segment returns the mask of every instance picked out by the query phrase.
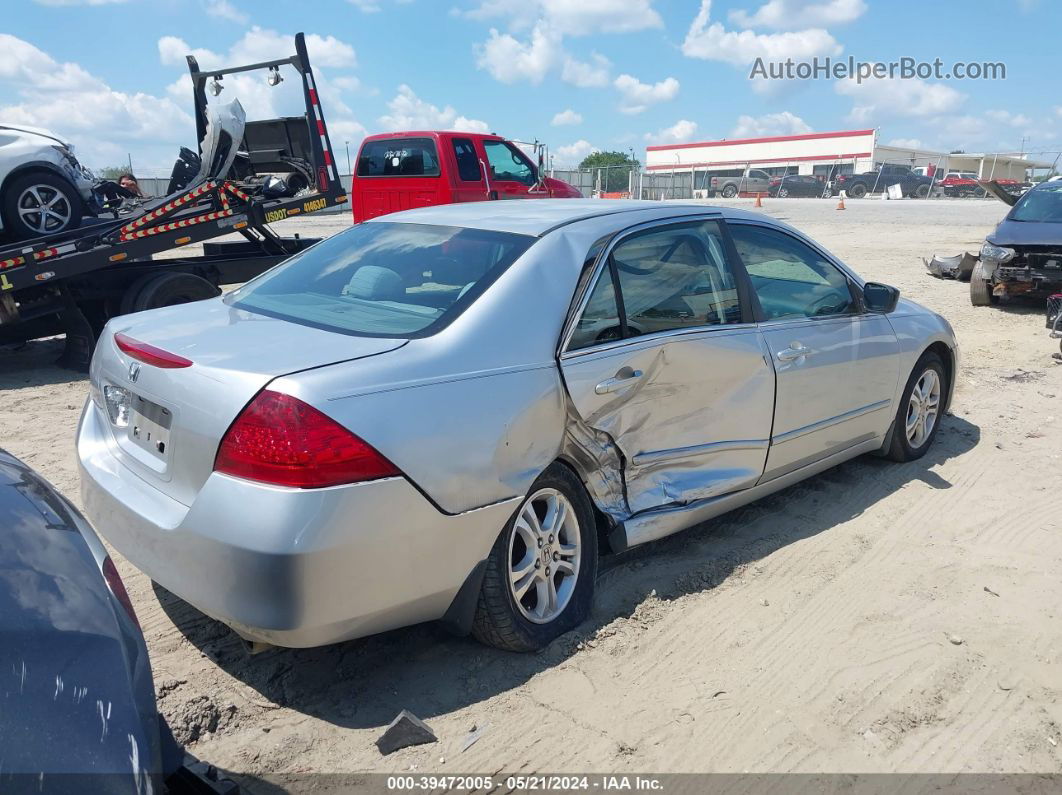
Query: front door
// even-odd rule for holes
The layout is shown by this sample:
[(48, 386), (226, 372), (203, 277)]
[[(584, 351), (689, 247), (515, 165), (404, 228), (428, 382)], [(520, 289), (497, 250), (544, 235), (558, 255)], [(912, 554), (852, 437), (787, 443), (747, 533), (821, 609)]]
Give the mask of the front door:
[(777, 375), (777, 393), (773, 428), (764, 481), (773, 478), (873, 438), (883, 437), (897, 408), (893, 404), (899, 373), (899, 343), (885, 315), (865, 313), (846, 273), (804, 241), (781, 230), (750, 223), (729, 223), (731, 236), (747, 272), (761, 312), (761, 329)]
[(735, 271), (726, 258), (722, 227), (716, 219), (654, 225), (633, 232), (614, 245), (571, 328), (561, 358), (561, 368), (571, 399), (584, 422), (610, 438), (622, 454), (628, 506), (632, 513), (717, 496), (753, 485), (761, 477), (768, 449), (774, 397), (774, 373), (746, 301), (742, 301)]

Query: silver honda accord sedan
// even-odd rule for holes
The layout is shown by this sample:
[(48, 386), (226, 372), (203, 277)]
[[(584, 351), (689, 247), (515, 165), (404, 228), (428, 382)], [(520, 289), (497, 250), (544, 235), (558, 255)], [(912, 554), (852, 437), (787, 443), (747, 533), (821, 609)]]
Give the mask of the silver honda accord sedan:
[(620, 201), (542, 200), (447, 205), (386, 215), (332, 236), (222, 298), (113, 318), (99, 340), (77, 442), (85, 508), (103, 535), (147, 576), (249, 639), (289, 647), (321, 645), (435, 619), (501, 648), (532, 651), (580, 623), (590, 610), (600, 553), (621, 551), (690, 527), (860, 454), (878, 452), (898, 461), (916, 459), (931, 445), (954, 388), (959, 352), (949, 323), (882, 284), (866, 283), (830, 253), (791, 227), (760, 214), (702, 206)]

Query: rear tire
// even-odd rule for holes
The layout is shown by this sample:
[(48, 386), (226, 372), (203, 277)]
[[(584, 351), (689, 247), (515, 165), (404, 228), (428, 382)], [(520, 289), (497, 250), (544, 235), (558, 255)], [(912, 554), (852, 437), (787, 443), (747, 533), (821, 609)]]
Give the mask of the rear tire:
[(14, 178), (4, 188), (2, 207), (5, 231), (15, 240), (24, 240), (76, 229), (80, 225), (84, 210), (82, 199), (75, 187), (60, 175), (46, 171), (35, 171)]
[(862, 183), (854, 183), (847, 191), (847, 195), (852, 198), (857, 199), (864, 198), (867, 194), (868, 190), (866, 185)]
[(221, 290), (208, 281), (196, 275), (183, 273), (162, 273), (148, 280), (130, 297), (129, 311), (136, 312), (213, 298), (221, 294)]
[(984, 268), (982, 262), (978, 261), (974, 266), (969, 282), (970, 286), (970, 297), (972, 306), (988, 306), (998, 303), (998, 297), (993, 294), (992, 284), (991, 279), (984, 276)]
[(936, 436), (949, 387), (942, 361), (936, 353), (926, 352), (920, 358), (913, 369), (902, 395), (894, 422), (891, 443), (886, 455), (892, 461), (905, 462), (921, 458), (928, 450)]
[(729, 184), (724, 187), (722, 192), (722, 196), (729, 199), (734, 197), (738, 195), (738, 190), (735, 185)]
[(481, 642), (504, 650), (524, 652), (541, 649), (562, 634), (574, 628), (588, 616), (592, 602), (597, 570), (597, 532), (592, 509), (583, 485), (570, 469), (560, 464), (552, 464), (532, 485), (526, 498), (502, 530), (490, 553), (472, 627), (472, 635)]

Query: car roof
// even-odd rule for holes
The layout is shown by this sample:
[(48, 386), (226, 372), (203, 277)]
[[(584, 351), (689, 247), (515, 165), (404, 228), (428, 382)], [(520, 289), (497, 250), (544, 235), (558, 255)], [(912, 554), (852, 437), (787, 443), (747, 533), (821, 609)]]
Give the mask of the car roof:
[(570, 199), (534, 199), (457, 203), (441, 205), (398, 212), (371, 219), (365, 223), (393, 222), (462, 227), (496, 231), (540, 237), (555, 229), (578, 222), (613, 215), (630, 214), (630, 225), (665, 217), (719, 213), (725, 217), (761, 219), (777, 225), (769, 216), (735, 209), (691, 203), (632, 200)]

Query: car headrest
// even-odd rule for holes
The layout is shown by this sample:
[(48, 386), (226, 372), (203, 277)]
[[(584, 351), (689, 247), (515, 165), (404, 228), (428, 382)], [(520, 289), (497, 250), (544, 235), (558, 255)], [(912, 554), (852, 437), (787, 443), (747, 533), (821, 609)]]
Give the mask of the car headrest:
[(359, 268), (354, 274), (342, 292), (352, 297), (370, 300), (401, 300), (405, 294), (404, 286), (400, 275), (393, 270), (383, 267), (366, 265)]

